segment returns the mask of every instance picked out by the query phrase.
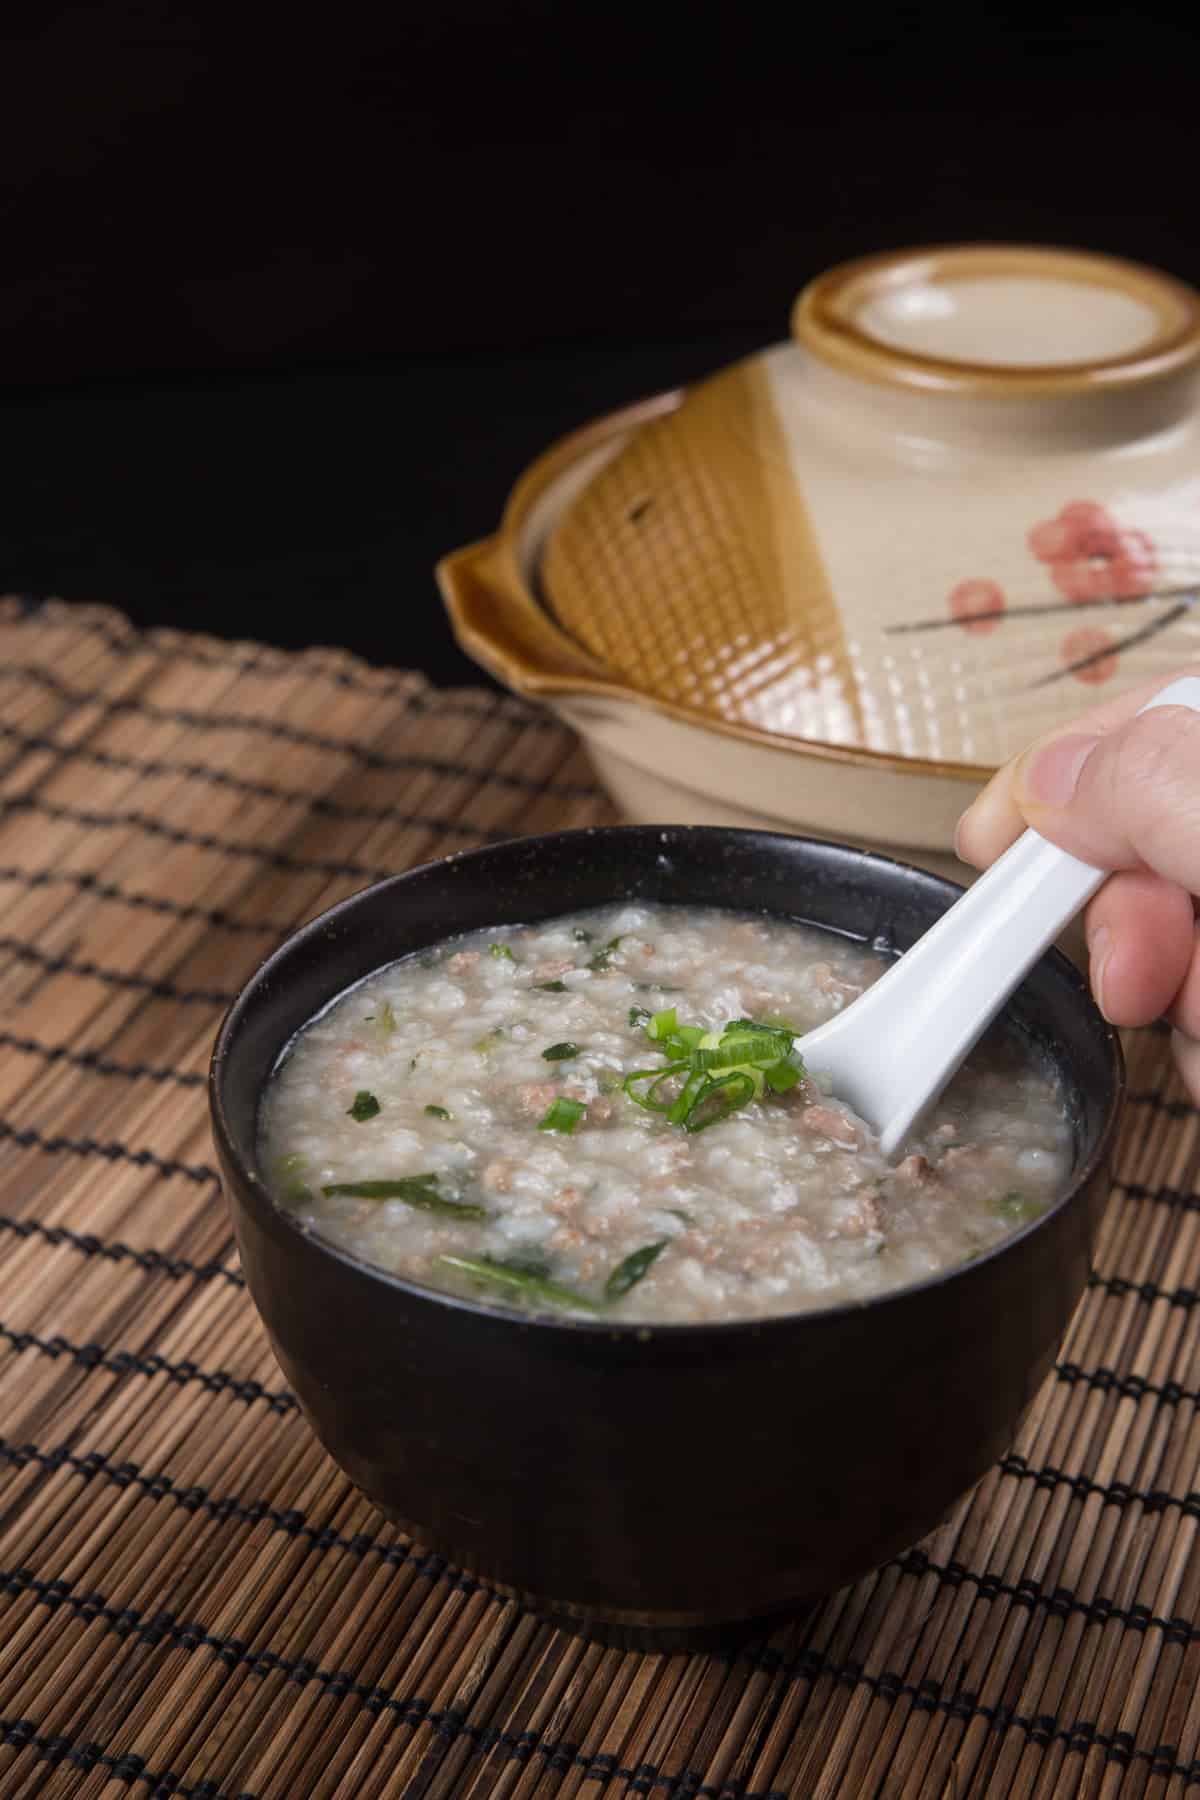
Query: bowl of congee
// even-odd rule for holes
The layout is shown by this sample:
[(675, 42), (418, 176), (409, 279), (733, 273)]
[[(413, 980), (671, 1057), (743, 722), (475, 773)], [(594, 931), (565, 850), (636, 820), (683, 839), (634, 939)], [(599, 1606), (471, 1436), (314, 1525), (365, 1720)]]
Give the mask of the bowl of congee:
[(852, 1580), (925, 1535), (1006, 1449), (1054, 1354), (1086, 1281), (1124, 1079), (1119, 1044), (1065, 957), (1045, 955), (892, 1162), (805, 1050), (805, 1035), (851, 1002), (951, 904), (959, 891), (933, 874), (838, 844), (738, 828), (634, 825), (519, 839), (448, 857), (369, 887), (298, 930), (254, 975), (222, 1024), (209, 1079), (215, 1139), (248, 1285), (284, 1374), (322, 1445), (371, 1501), (425, 1545), (528, 1603), (606, 1626), (684, 1631), (765, 1617)]

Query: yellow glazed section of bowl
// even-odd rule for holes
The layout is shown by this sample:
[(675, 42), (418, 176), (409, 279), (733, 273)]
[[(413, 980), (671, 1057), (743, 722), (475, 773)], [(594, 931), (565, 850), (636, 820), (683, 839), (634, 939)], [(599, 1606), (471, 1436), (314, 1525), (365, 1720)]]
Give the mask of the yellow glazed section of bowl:
[(805, 507), (791, 477), (771, 395), (759, 365), (739, 364), (692, 391), (683, 409), (644, 426), (557, 522), (546, 545), (542, 569), (545, 595), (555, 616), (580, 644), (637, 690), (724, 720), (834, 743), (863, 741), (842, 621)]

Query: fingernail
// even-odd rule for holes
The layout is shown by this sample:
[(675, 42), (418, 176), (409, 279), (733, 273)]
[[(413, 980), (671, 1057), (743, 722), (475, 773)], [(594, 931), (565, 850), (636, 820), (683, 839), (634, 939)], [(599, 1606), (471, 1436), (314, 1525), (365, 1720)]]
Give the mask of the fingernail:
[(1088, 939), (1090, 982), (1097, 1005), (1105, 1019), (1109, 1021), (1109, 1014), (1106, 1006), (1104, 989), (1108, 966), (1112, 954), (1111, 934), (1107, 926), (1100, 926)]
[(1061, 809), (1069, 803), (1077, 788), (1084, 766), (1100, 741), (1097, 735), (1074, 734), (1058, 738), (1035, 752), (1018, 773), (1018, 786), (1028, 798), (1043, 807)]

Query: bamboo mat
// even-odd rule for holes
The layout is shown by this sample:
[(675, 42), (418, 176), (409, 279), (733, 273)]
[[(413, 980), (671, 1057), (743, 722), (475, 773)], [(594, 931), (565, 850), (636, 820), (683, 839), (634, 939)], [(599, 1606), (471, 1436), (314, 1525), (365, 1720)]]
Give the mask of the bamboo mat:
[(1200, 1558), (1197, 1119), (1168, 1071), (1166, 1037), (1146, 1032), (1130, 1041), (1132, 1095), (1094, 1275), (1053, 1374), (1013, 1449), (930, 1540), (763, 1638), (710, 1654), (635, 1654), (569, 1635), (410, 1545), (360, 1498), (313, 1442), (284, 1386), (243, 1288), (208, 1143), (202, 1075), (221, 1009), (253, 966), (296, 923), (375, 877), (472, 842), (612, 817), (569, 733), (511, 701), (479, 691), (435, 692), (416, 675), (373, 670), (335, 651), (294, 656), (165, 632), (140, 635), (109, 611), (0, 602), (0, 1583), (0, 1797), (45, 1795), (236, 1800), (398, 1797), (758, 1800), (939, 1796), (1182, 1796), (1200, 1783)]

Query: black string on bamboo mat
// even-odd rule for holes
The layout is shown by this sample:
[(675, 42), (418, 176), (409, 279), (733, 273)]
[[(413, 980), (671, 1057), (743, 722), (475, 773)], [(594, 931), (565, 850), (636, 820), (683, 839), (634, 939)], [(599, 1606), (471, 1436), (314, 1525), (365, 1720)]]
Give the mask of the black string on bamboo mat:
[(11, 936), (0, 935), (0, 954), (7, 954), (17, 961), (32, 964), (46, 975), (66, 974), (93, 981), (118, 989), (141, 994), (178, 1005), (224, 1008), (237, 996), (234, 988), (188, 988), (166, 979), (105, 967), (87, 959), (48, 952), (33, 944)]
[(285, 924), (269, 919), (240, 919), (221, 908), (212, 908), (163, 896), (126, 889), (114, 883), (103, 881), (90, 871), (54, 869), (31, 870), (5, 865), (0, 870), (0, 883), (18, 886), (29, 891), (63, 886), (93, 898), (173, 918), (186, 923), (199, 922), (214, 930), (281, 938), (293, 929), (293, 922)]
[[(101, 1592), (78, 1593), (62, 1578), (43, 1580), (22, 1569), (0, 1572), (0, 1591), (30, 1596), (53, 1612), (66, 1611), (91, 1624), (99, 1621), (119, 1639), (135, 1639), (149, 1648), (212, 1652), (228, 1669), (243, 1666), (259, 1677), (281, 1674), (300, 1688), (314, 1683), (339, 1701), (351, 1698), (377, 1716), (386, 1714), (403, 1723), (430, 1729), (446, 1739), (466, 1738), (478, 1749), (510, 1746), (516, 1756), (566, 1756), (596, 1779), (622, 1779), (647, 1791), (679, 1781), (683, 1772), (669, 1774), (649, 1762), (625, 1767), (614, 1753), (585, 1755), (573, 1744), (541, 1738), (530, 1744), (495, 1728), (472, 1724), (456, 1709), (438, 1710), (422, 1697), (396, 1698), (388, 1690), (362, 1681), (352, 1669), (325, 1669), (306, 1658), (291, 1658), (206, 1629), (164, 1609), (147, 1616), (136, 1608), (112, 1606)], [(839, 1662), (811, 1649), (781, 1660), (774, 1672), (790, 1682), (826, 1682), (852, 1688), (864, 1687), (889, 1706), (904, 1701), (918, 1711), (945, 1714), (963, 1723), (982, 1719), (994, 1733), (1016, 1731), (1043, 1748), (1058, 1740), (1074, 1751), (1097, 1748), (1124, 1765), (1136, 1760), (1157, 1764), (1159, 1771), (1181, 1776), (1200, 1769), (1200, 1758), (1181, 1764), (1175, 1744), (1140, 1747), (1127, 1731), (1104, 1732), (1090, 1719), (1064, 1720), (1052, 1712), (1024, 1713), (1014, 1706), (985, 1704), (974, 1690), (947, 1687), (932, 1677), (913, 1683), (895, 1671), (870, 1672), (858, 1661)], [(769, 1800), (778, 1791), (723, 1787), (706, 1790), (713, 1795), (740, 1793), (743, 1800)], [(705, 1793), (703, 1782), (691, 1791)], [(470, 1576), (457, 1579), (470, 1586)]]
[[(43, 734), (25, 732), (16, 727), (0, 724), (0, 738), (29, 754), (43, 754), (117, 772), (133, 773), (142, 778), (177, 778), (203, 782), (257, 798), (270, 799), (339, 820), (387, 823), (393, 819), (392, 808), (331, 800), (241, 776), (206, 763), (140, 757), (90, 746), (65, 744)], [(484, 768), (416, 753), (390, 754), (358, 752), (354, 759), (367, 766), (401, 774), (423, 773), (480, 783), (531, 797), (597, 799), (601, 791), (593, 784), (536, 778), (489, 766)], [(320, 742), (310, 747), (326, 749)]]
[(78, 1233), (67, 1227), (47, 1225), (41, 1221), (0, 1214), (0, 1232), (21, 1239), (33, 1238), (53, 1247), (67, 1247), (84, 1256), (115, 1263), (130, 1262), (145, 1273), (164, 1274), (173, 1280), (186, 1279), (198, 1281), (221, 1280), (238, 1289), (245, 1287), (245, 1280), (239, 1271), (213, 1261), (202, 1264), (154, 1248), (138, 1248), (117, 1240), (107, 1240), (90, 1233)]
[(1118, 1276), (1102, 1275), (1093, 1271), (1088, 1278), (1088, 1287), (1101, 1290), (1119, 1298), (1134, 1296), (1148, 1304), (1159, 1302), (1188, 1311), (1200, 1301), (1200, 1292), (1190, 1287), (1166, 1289), (1147, 1279), (1135, 1281)]
[(146, 1147), (135, 1148), (119, 1142), (45, 1134), (33, 1127), (21, 1127), (0, 1118), (0, 1142), (10, 1142), (24, 1149), (34, 1149), (45, 1154), (96, 1158), (112, 1163), (119, 1162), (142, 1169), (149, 1169), (163, 1177), (179, 1177), (191, 1183), (214, 1188), (218, 1187), (220, 1179), (217, 1170), (210, 1164), (189, 1164), (175, 1158), (165, 1157)]
[[(301, 653), (256, 651), (252, 656), (200, 644), (179, 633), (152, 629), (144, 632), (125, 621), (115, 624), (116, 615), (102, 619), (90, 608), (74, 607), (32, 596), (12, 596), (0, 603), (0, 622), (36, 626), (54, 622), (60, 611), (78, 635), (96, 637), (122, 659), (148, 650), (168, 666), (178, 664), (226, 670), (260, 679), (314, 679), (374, 698), (387, 695), (402, 700), (414, 713), (465, 718), (485, 722), (496, 720), (523, 729), (559, 731), (557, 722), (506, 695), (473, 702), (455, 694), (425, 695), (420, 678), (368, 669), (345, 652), (312, 650)], [(13, 617), (5, 617), (5, 604), (13, 609)]]
[(1175, 1120), (1196, 1116), (1198, 1108), (1192, 1102), (1178, 1098), (1166, 1098), (1160, 1094), (1151, 1092), (1127, 1093), (1126, 1101), (1128, 1105), (1149, 1107), (1167, 1118)]
[[(166, 708), (135, 696), (108, 696), (72, 686), (38, 664), (0, 666), (0, 679), (38, 684), (72, 709), (91, 708), (105, 715), (131, 715), (153, 723), (175, 725), (202, 732), (245, 732), (330, 755), (341, 755), (363, 767), (393, 773), (412, 773), (413, 764), (408, 758), (377, 751), (353, 739), (336, 738), (282, 721), (249, 713), (204, 712), (175, 705)], [(589, 784), (554, 784), (548, 789), (562, 798), (594, 798), (599, 790)], [(482, 722), (515, 723), (493, 710), (470, 715)], [(478, 771), (466, 770), (477, 779), (490, 778)], [(553, 722), (551, 728), (561, 733), (564, 727)]]
[(156, 1084), (168, 1084), (191, 1089), (201, 1089), (207, 1084), (203, 1073), (140, 1062), (125, 1062), (110, 1057), (97, 1050), (78, 1050), (66, 1045), (52, 1045), (12, 1032), (0, 1031), (0, 1050), (6, 1049), (37, 1058), (49, 1064), (61, 1064), (98, 1077), (120, 1079), (127, 1081), (146, 1080)]
[[(303, 858), (273, 846), (232, 840), (178, 826), (136, 809), (97, 811), (47, 799), (37, 794), (0, 798), (0, 816), (26, 813), (100, 832), (134, 830), (179, 846), (207, 850), (228, 856), (243, 857), (292, 873), (316, 873), (373, 882), (398, 872), (394, 866), (364, 864), (345, 858)], [(396, 811), (394, 825), (457, 837), (496, 842), (511, 834)]]
[[(580, 1769), (588, 1782), (624, 1781), (627, 1791), (650, 1795), (661, 1789), (669, 1800), (796, 1800), (796, 1793), (777, 1788), (755, 1789), (735, 1780), (710, 1785), (693, 1769), (666, 1771), (653, 1764), (627, 1765), (611, 1753), (586, 1754), (571, 1740), (546, 1741), (529, 1732), (511, 1733), (492, 1727), (473, 1727), (456, 1714), (438, 1711), (424, 1700), (394, 1703), (403, 1723), (427, 1728), (448, 1743), (466, 1737), (477, 1754), (499, 1749), (506, 1759), (523, 1765), (536, 1760), (549, 1772), (565, 1774)], [(1050, 1714), (1031, 1719), (1002, 1708), (972, 1710), (930, 1698), (922, 1684), (915, 1687), (884, 1674), (861, 1679), (885, 1704), (911, 1698), (915, 1712), (943, 1711), (960, 1722), (984, 1717), (993, 1731), (1017, 1729), (1041, 1746), (1060, 1740), (1071, 1754), (1080, 1756), (1099, 1748), (1106, 1762), (1125, 1768), (1143, 1762), (1152, 1776), (1182, 1780), (1189, 1786), (1200, 1781), (1200, 1758), (1181, 1762), (1175, 1744), (1138, 1748), (1128, 1733), (1103, 1733), (1089, 1720), (1072, 1727), (1059, 1727)], [(76, 1740), (62, 1734), (40, 1732), (33, 1721), (0, 1719), (0, 1743), (32, 1751), (36, 1760), (86, 1771), (102, 1767), (113, 1780), (147, 1789), (154, 1800), (260, 1800), (256, 1794), (240, 1786), (236, 1792), (209, 1780), (186, 1782), (169, 1770), (157, 1772), (136, 1752), (110, 1753), (91, 1740)]]
[[(290, 1538), (303, 1538), (320, 1551), (337, 1551), (357, 1560), (371, 1557), (390, 1567), (414, 1566), (423, 1578), (465, 1592), (504, 1597), (497, 1588), (406, 1541), (365, 1532), (345, 1533), (313, 1522), (302, 1509), (235, 1494), (214, 1495), (200, 1483), (180, 1484), (164, 1471), (147, 1472), (129, 1459), (117, 1463), (96, 1450), (81, 1454), (61, 1445), (48, 1450), (32, 1442), (13, 1444), (0, 1437), (0, 1460), (20, 1469), (32, 1465), (50, 1475), (64, 1469), (85, 1482), (102, 1481), (121, 1490), (135, 1488), (150, 1498), (230, 1524), (267, 1525)], [(984, 1601), (1005, 1597), (1025, 1607), (1064, 1617), (1072, 1614), (1137, 1632), (1157, 1628), (1178, 1642), (1200, 1642), (1200, 1624), (1183, 1615), (1157, 1616), (1147, 1606), (1122, 1607), (1103, 1594), (1087, 1599), (1060, 1583), (1050, 1590), (1028, 1577), (1014, 1584), (989, 1571), (976, 1571), (956, 1560), (941, 1565), (918, 1547), (892, 1560), (888, 1566), (913, 1579), (931, 1578), (938, 1587), (973, 1586)], [(1140, 1490), (1122, 1482), (1103, 1484), (1051, 1467), (1030, 1467), (1022, 1456), (1010, 1452), (998, 1466), (1002, 1473), (1048, 1493), (1064, 1487), (1080, 1502), (1094, 1497), (1122, 1511), (1137, 1506), (1150, 1517), (1177, 1508), (1184, 1517), (1200, 1520), (1200, 1491), (1177, 1496), (1163, 1489)], [(789, 1670), (788, 1655), (770, 1645), (750, 1643), (708, 1653), (770, 1673)]]
[(18, 1353), (32, 1350), (53, 1360), (65, 1359), (85, 1369), (102, 1369), (121, 1376), (136, 1374), (150, 1376), (166, 1375), (175, 1386), (196, 1385), (213, 1394), (228, 1394), (247, 1405), (262, 1401), (274, 1412), (296, 1411), (297, 1403), (290, 1391), (269, 1389), (257, 1380), (235, 1376), (230, 1371), (206, 1369), (187, 1359), (180, 1361), (165, 1358), (154, 1352), (142, 1354), (108, 1348), (96, 1343), (76, 1344), (60, 1334), (46, 1339), (31, 1331), (13, 1328), (0, 1320), (0, 1336)]

